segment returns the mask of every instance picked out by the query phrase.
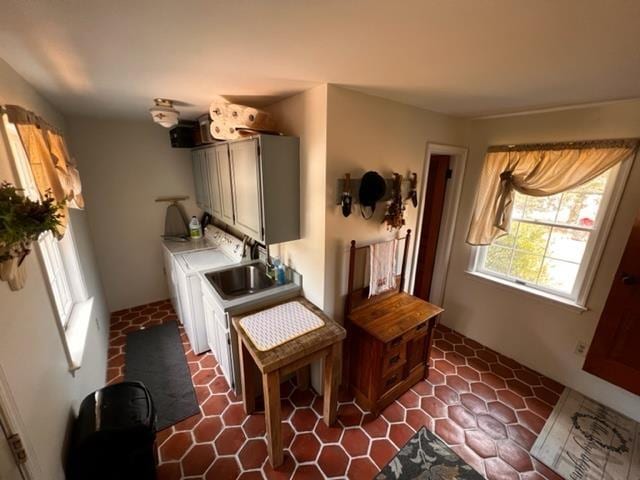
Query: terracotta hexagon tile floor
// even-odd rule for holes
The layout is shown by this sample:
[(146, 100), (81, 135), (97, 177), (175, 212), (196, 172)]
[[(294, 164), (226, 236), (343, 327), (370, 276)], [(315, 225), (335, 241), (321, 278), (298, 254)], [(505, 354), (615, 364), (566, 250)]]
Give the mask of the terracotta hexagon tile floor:
[[(564, 387), (502, 355), (443, 326), (435, 330), (429, 378), (418, 383), (376, 418), (360, 409), (351, 398), (341, 393), (336, 426), (329, 428), (321, 421), (322, 399), (311, 390), (299, 391), (290, 381), (282, 386), (284, 465), (277, 471), (272, 470), (267, 459), (264, 414), (245, 416), (239, 398), (230, 390), (212, 353), (195, 356), (182, 329), (181, 337), (202, 413), (157, 433), (157, 442), (159, 455), (158, 480), (195, 479), (302, 479), (339, 478), (370, 479), (388, 462), (415, 431), (424, 426), (435, 432), (463, 459), (490, 480), (506, 479), (523, 480), (540, 479), (556, 480), (560, 478), (528, 453)], [(110, 383), (121, 381), (123, 377), (126, 333), (177, 319), (168, 300), (113, 313), (112, 317), (107, 375)]]

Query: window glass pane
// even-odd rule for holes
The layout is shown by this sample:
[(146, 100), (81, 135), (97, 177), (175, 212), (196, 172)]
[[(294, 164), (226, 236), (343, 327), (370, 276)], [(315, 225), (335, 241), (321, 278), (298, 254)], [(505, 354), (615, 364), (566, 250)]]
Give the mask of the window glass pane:
[(558, 215), (558, 222), (561, 223), (580, 226), (590, 228), (594, 226), (599, 208), (602, 198), (602, 194), (572, 193), (565, 194)]
[(483, 260), (479, 270), (515, 280), (521, 280), (530, 286), (570, 296), (575, 290), (577, 277), (585, 260), (585, 253), (596, 227), (596, 222), (608, 181), (612, 176), (610, 170), (587, 184), (563, 193), (548, 197), (536, 197), (515, 193), (511, 225), (508, 234), (501, 237), (484, 249)]
[(573, 289), (580, 264), (545, 258), (539, 280), (539, 284), (548, 288), (566, 293), (570, 293)]
[(508, 247), (513, 247), (515, 240), (515, 236), (517, 233), (520, 222), (512, 221), (510, 225), (510, 229), (508, 234), (501, 237), (494, 241), (493, 244)]
[(563, 228), (554, 227), (552, 231), (546, 256), (561, 260), (564, 260), (579, 263), (582, 259), (590, 234), (589, 232)]
[(504, 275), (508, 275), (509, 271), (512, 250), (507, 248), (499, 247), (501, 246), (491, 245), (487, 250), (484, 265), (485, 268), (494, 272), (499, 273)]
[(510, 273), (510, 275), (516, 278), (532, 283), (536, 282), (542, 265), (542, 256), (534, 255), (522, 252), (516, 251), (513, 256)]
[(596, 193), (603, 194), (605, 190), (607, 182), (611, 174), (611, 170), (608, 170), (602, 174), (586, 184), (575, 188), (571, 190), (572, 192), (587, 193)]
[(527, 199), (527, 197), (515, 191), (514, 205), (512, 209), (512, 218), (523, 218), (525, 206)]
[(559, 194), (547, 197), (528, 197), (527, 200), (523, 218), (530, 220), (536, 220), (548, 222), (554, 222), (556, 217), (562, 195)]
[(539, 255), (543, 255), (545, 251), (548, 239), (551, 229), (549, 226), (521, 223), (518, 230), (515, 242), (515, 248), (522, 251)]

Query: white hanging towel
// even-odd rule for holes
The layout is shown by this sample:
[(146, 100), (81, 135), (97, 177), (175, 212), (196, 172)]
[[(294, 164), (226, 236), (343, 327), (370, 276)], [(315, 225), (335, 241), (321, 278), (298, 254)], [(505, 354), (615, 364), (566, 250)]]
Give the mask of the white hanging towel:
[(390, 241), (377, 243), (370, 246), (370, 269), (369, 292), (369, 299), (373, 296), (391, 289), (396, 288), (396, 274), (397, 248), (398, 240), (396, 239)]

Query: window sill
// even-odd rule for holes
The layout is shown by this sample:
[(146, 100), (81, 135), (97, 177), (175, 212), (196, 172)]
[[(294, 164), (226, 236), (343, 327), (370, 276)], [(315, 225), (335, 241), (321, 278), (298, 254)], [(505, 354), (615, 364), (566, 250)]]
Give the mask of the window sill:
[(588, 311), (586, 307), (563, 297), (544, 292), (525, 286), (517, 284), (475, 271), (466, 270), (465, 272), (473, 278), (486, 282), (489, 282), (502, 288), (513, 290), (515, 291), (545, 302), (561, 306), (575, 312), (582, 313)]
[(75, 304), (72, 311), (67, 327), (64, 333), (66, 342), (67, 357), (69, 364), (69, 370), (72, 374), (81, 367), (83, 357), (86, 345), (87, 337), (93, 309), (93, 296), (87, 300)]

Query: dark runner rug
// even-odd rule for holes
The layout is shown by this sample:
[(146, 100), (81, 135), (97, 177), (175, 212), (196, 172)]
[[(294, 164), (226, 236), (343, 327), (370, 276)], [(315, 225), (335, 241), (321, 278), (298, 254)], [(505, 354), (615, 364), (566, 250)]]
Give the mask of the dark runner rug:
[(132, 332), (127, 335), (125, 351), (125, 381), (140, 381), (147, 387), (152, 397), (157, 414), (157, 430), (162, 430), (186, 418), (199, 413), (199, 407), (183, 348), (182, 342), (176, 321), (172, 321), (164, 324)]
[(483, 477), (465, 462), (442, 441), (423, 426), (402, 448), (396, 455), (380, 472), (374, 480), (408, 480), (412, 479), (431, 480), (483, 480)]

